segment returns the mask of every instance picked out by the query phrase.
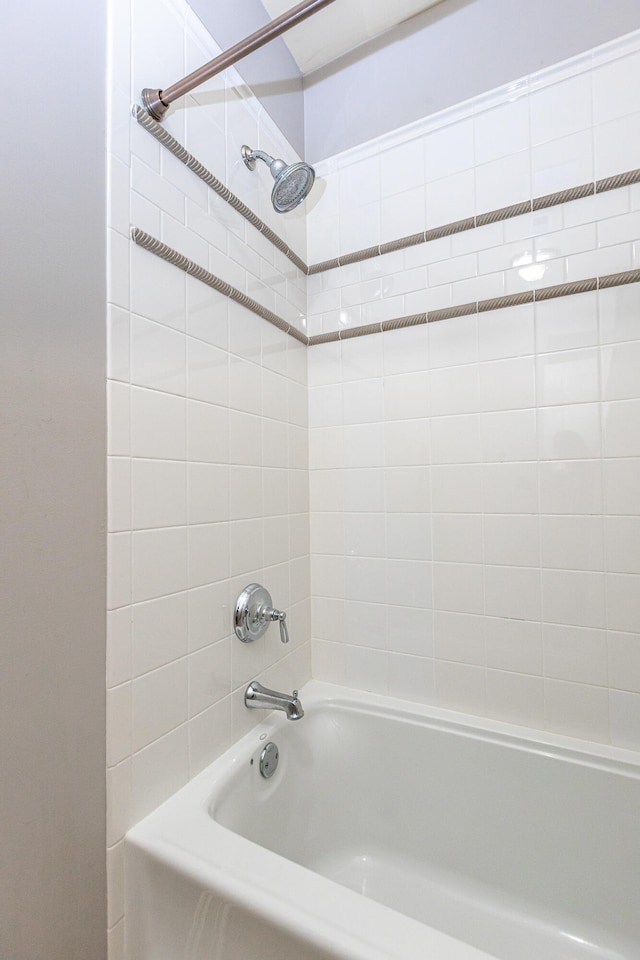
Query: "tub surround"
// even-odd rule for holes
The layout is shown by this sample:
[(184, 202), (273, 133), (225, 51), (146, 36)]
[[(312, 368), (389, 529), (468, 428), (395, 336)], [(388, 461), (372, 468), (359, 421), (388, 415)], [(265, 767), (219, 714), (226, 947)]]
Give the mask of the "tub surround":
[[(124, 833), (235, 742), (257, 719), (241, 700), (249, 680), (290, 691), (313, 675), (320, 679), (637, 748), (640, 690), (638, 560), (626, 532), (635, 530), (640, 461), (637, 368), (639, 155), (632, 98), (639, 54), (637, 35), (536, 78), (319, 165), (326, 187), (291, 215), (275, 216), (261, 178), (248, 176), (238, 153), (243, 142), (291, 160), (296, 155), (234, 72), (211, 82), (155, 128), (131, 102), (162, 62), (162, 75), (183, 75), (220, 51), (182, 0), (163, 0), (152, 23), (141, 0), (113, 1), (111, 24), (108, 241), (109, 568), (108, 625), (108, 842), (110, 959), (125, 958)], [(249, 581), (263, 582), (291, 613), (291, 647), (284, 651), (272, 631), (248, 650), (232, 637), (231, 601)], [(389, 168), (401, 158), (404, 174), (390, 193)]]

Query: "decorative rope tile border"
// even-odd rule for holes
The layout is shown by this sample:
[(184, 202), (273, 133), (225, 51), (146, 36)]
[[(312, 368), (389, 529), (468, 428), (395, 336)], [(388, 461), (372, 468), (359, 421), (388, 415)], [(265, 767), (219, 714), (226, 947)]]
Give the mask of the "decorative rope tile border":
[(191, 154), (160, 124), (153, 119), (148, 112), (138, 105), (133, 105), (132, 114), (139, 124), (210, 187), (215, 193), (228, 203), (238, 212), (304, 273), (308, 273), (308, 266), (278, 235), (201, 163)]
[(138, 245), (164, 260), (170, 263), (209, 286), (218, 292), (240, 304), (305, 345), (308, 345), (308, 337), (276, 314), (269, 310), (253, 299), (180, 253), (144, 231), (136, 227), (131, 228), (131, 239)]
[(174, 249), (137, 227), (131, 227), (131, 239), (138, 245), (175, 266), (243, 306), (307, 346), (311, 346), (354, 338), (464, 316), (593, 291), (640, 282), (640, 269), (636, 269), (532, 290), (494, 298), (470, 302), (450, 307), (391, 319), (383, 322), (338, 330), (309, 338), (282, 318)]
[(312, 275), (400, 250), (493, 223), (627, 186), (640, 182), (640, 167), (620, 174), (510, 205), (377, 245), (372, 246), (314, 264), (308, 265), (265, 223), (139, 105), (133, 105), (132, 114), (138, 123), (236, 210), (306, 275)]

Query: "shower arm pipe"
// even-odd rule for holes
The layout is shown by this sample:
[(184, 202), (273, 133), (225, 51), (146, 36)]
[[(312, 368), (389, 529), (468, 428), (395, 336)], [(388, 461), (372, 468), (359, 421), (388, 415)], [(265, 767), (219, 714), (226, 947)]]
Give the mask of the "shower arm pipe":
[(171, 103), (178, 99), (209, 79), (237, 62), (311, 16), (335, 0), (304, 0), (298, 4), (239, 42), (229, 49), (164, 90), (145, 88), (142, 92), (141, 96), (144, 107), (156, 121), (161, 121)]

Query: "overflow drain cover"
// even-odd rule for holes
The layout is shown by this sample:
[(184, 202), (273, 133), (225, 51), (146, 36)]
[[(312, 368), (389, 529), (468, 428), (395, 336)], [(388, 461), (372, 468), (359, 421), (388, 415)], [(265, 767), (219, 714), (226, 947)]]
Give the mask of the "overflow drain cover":
[(274, 742), (268, 742), (261, 752), (259, 769), (262, 776), (268, 779), (275, 773), (278, 765), (279, 753), (277, 746)]

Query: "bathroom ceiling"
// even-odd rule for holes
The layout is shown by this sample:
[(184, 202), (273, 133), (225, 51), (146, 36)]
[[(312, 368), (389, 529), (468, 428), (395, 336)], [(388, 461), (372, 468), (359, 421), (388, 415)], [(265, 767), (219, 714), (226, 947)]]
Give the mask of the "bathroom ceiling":
[[(309, 74), (365, 42), (386, 32), (398, 24), (437, 4), (443, 0), (337, 0), (282, 36), (303, 75)], [(292, 0), (261, 0), (272, 20), (293, 6)]]

